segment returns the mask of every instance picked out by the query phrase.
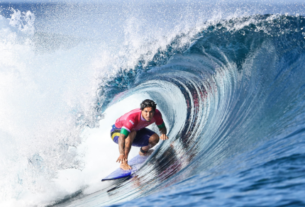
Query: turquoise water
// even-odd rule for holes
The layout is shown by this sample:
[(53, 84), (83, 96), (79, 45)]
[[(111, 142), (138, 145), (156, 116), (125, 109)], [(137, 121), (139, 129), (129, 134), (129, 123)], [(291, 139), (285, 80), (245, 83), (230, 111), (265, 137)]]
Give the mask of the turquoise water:
[[(7, 205), (70, 206), (305, 206), (303, 195), (305, 187), (304, 166), (305, 158), (304, 124), (305, 30), (304, 5), (300, 3), (290, 4), (255, 3), (207, 4), (203, 2), (195, 3), (190, 1), (185, 3), (140, 4), (135, 2), (116, 4), (2, 4), (0, 35), (2, 46), (1, 53), (8, 58), (1, 60), (1, 74), (10, 80), (2, 85), (9, 86), (19, 83), (24, 84), (0, 95), (14, 104), (0, 105), (4, 110), (20, 112), (25, 119), (21, 122), (15, 113), (9, 114), (2, 112), (11, 125), (1, 120), (1, 142), (13, 150), (20, 149), (19, 153), (4, 152), (0, 159), (9, 172), (0, 174), (7, 182), (2, 181), (1, 197)], [(151, 98), (156, 101), (165, 119), (170, 139), (159, 144), (145, 166), (132, 179), (105, 184), (92, 178), (101, 178), (116, 167), (105, 167), (106, 162), (112, 163), (109, 153), (115, 154), (116, 146), (111, 144), (105, 149), (96, 142), (90, 142), (92, 136), (84, 132), (100, 129), (100, 133), (109, 134), (99, 124), (113, 121), (108, 117), (110, 108), (118, 103), (133, 106), (128, 100), (133, 96)], [(88, 158), (92, 146), (103, 149), (93, 160)], [(92, 143), (87, 145), (88, 151), (80, 151), (84, 143)], [(14, 132), (20, 130), (25, 134), (25, 142), (20, 134)], [(36, 132), (37, 123), (43, 130)], [(47, 188), (51, 188), (54, 193), (48, 193)], [(98, 156), (103, 156), (103, 162), (99, 161)], [(93, 162), (95, 167), (89, 168)]]

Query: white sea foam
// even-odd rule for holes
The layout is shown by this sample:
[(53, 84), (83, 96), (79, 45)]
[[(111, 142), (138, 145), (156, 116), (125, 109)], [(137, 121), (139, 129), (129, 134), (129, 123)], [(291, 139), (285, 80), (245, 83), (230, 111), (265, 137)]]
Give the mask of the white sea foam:
[[(151, 59), (153, 54), (160, 48), (164, 48), (178, 32), (178, 28), (169, 35), (163, 38), (164, 33), (157, 30), (150, 36), (141, 36), (148, 25), (132, 17), (125, 21), (128, 23), (121, 27), (124, 34), (123, 44), (119, 42), (113, 45), (104, 41), (93, 42), (64, 35), (54, 35), (49, 29), (54, 27), (50, 26), (42, 32), (35, 28), (35, 17), (33, 13), (14, 10), (11, 18), (0, 17), (0, 100), (0, 141), (2, 145), (0, 152), (1, 168), (6, 170), (0, 171), (0, 195), (1, 205), (10, 206), (19, 206), (46, 205), (86, 187), (85, 192), (89, 193), (101, 188), (100, 179), (116, 167), (117, 149), (109, 137), (109, 128), (116, 118), (128, 109), (137, 108), (141, 99), (148, 96), (133, 97), (107, 110), (105, 117), (101, 122), (99, 128), (91, 129), (84, 129), (81, 124), (94, 122), (96, 115), (94, 109), (95, 105), (97, 88), (103, 86), (108, 78), (113, 76), (122, 68), (132, 68), (143, 53), (146, 61)], [(66, 27), (57, 23), (55, 28)], [(53, 21), (44, 18), (45, 24)], [(158, 39), (162, 40), (154, 44), (149, 44)], [(141, 32), (133, 30), (142, 27)], [(138, 151), (134, 150), (131, 157)]]
[[(105, 116), (99, 123), (100, 127), (92, 129), (84, 128), (82, 124), (94, 124), (97, 116), (95, 109), (97, 99), (102, 102), (104, 97), (95, 97), (98, 89), (106, 85), (109, 78), (116, 76), (121, 69), (133, 69), (140, 57), (147, 64), (159, 50), (165, 50), (169, 43), (179, 35), (186, 35), (177, 43), (177, 47), (189, 43), (193, 36), (211, 23), (223, 18), (223, 14), (204, 7), (200, 8), (191, 5), (186, 8), (182, 8), (178, 5), (169, 5), (171, 9), (170, 15), (166, 5), (164, 11), (153, 5), (141, 8), (131, 4), (127, 8), (108, 11), (107, 6), (98, 9), (85, 7), (80, 13), (78, 9), (64, 8), (56, 8), (39, 19), (30, 11), (23, 13), (15, 9), (10, 19), (0, 16), (0, 147), (0, 157), (1, 169), (6, 169), (0, 171), (0, 206), (43, 206), (86, 187), (85, 193), (90, 193), (100, 189), (100, 179), (116, 167), (117, 149), (109, 137), (109, 129), (115, 119), (128, 110), (137, 107), (140, 101), (148, 97), (143, 94), (131, 97), (107, 109)], [(134, 150), (132, 156), (138, 151)], [(209, 20), (206, 25), (204, 20)]]
[(0, 194), (1, 202), (5, 202), (5, 207), (11, 202), (20, 201), (22, 205), (34, 205), (34, 201), (25, 202), (23, 199), (30, 195), (46, 191), (52, 184), (49, 180), (56, 175), (58, 169), (72, 168), (81, 168), (75, 157), (69, 151), (69, 146), (76, 146), (80, 143), (79, 128), (75, 126), (75, 118), (80, 112), (84, 113), (84, 109), (92, 102), (91, 89), (91, 81), (94, 71), (86, 70), (86, 65), (90, 65), (86, 46), (77, 46), (70, 50), (58, 50), (51, 53), (40, 54), (36, 51), (34, 39), (34, 15), (30, 12), (14, 11), (10, 19), (0, 16), (0, 114), (0, 134), (1, 150), (0, 157), (1, 165), (0, 180), (1, 189)]

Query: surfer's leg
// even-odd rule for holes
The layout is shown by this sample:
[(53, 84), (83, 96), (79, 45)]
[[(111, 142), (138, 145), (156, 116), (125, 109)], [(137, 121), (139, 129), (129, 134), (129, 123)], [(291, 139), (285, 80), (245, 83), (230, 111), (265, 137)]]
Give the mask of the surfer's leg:
[(149, 144), (146, 146), (141, 147), (141, 151), (140, 151), (141, 153), (139, 154), (146, 154), (142, 152), (147, 152), (149, 149), (154, 147), (159, 141), (159, 137), (155, 132), (154, 134), (150, 136), (148, 142), (149, 140)]
[(159, 140), (159, 136), (153, 131), (147, 128), (142, 128), (144, 129), (139, 130), (136, 135), (132, 144), (132, 146), (141, 147), (140, 150), (139, 154), (142, 155), (148, 155), (146, 154), (149, 149), (153, 147), (157, 144)]

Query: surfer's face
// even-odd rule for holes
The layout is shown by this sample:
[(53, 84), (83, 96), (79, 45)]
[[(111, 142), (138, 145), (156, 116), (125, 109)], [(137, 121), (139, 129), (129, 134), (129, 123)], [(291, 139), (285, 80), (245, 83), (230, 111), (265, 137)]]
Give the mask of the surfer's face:
[(154, 112), (152, 108), (153, 107), (147, 107), (143, 109), (142, 112), (142, 117), (147, 121), (151, 121), (152, 117), (153, 119)]

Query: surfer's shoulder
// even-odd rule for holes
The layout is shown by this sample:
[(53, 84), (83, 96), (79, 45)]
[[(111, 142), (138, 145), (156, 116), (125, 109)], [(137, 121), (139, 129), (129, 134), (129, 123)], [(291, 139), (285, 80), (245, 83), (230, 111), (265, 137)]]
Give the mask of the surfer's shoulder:
[(158, 116), (162, 116), (161, 112), (157, 109), (155, 109), (155, 114), (153, 115)]

